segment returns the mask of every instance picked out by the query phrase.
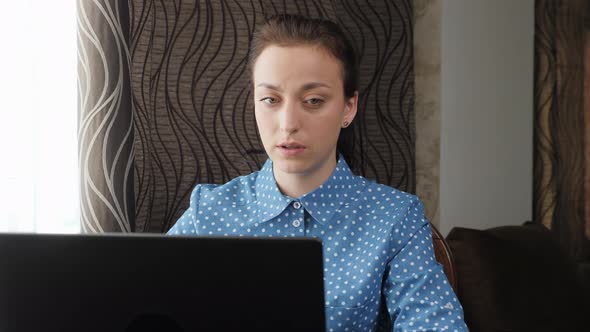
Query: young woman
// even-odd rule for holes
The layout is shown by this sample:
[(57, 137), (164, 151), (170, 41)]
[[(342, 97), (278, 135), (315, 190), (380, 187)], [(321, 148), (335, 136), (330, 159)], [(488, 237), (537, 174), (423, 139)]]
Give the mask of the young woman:
[(354, 50), (340, 28), (330, 21), (282, 15), (271, 19), (256, 32), (250, 55), (250, 64), (255, 100), (255, 116), (263, 144), (269, 158), (261, 170), (235, 179), (223, 185), (197, 185), (192, 193), (189, 208), (168, 233), (182, 235), (271, 236), (277, 237), (302, 236), (317, 237), (323, 241), (327, 331), (371, 331), (387, 329), (397, 331), (466, 331), (462, 309), (440, 266), (434, 258), (430, 226), (423, 213), (423, 207), (417, 197), (354, 175), (346, 160), (353, 160), (340, 132), (352, 123), (357, 112), (358, 90), (358, 65)]

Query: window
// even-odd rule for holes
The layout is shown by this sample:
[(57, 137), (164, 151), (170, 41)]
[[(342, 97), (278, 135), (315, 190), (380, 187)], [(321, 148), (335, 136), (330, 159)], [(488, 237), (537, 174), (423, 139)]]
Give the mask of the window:
[(77, 150), (76, 21), (76, 4), (74, 0), (45, 1), (41, 0), (4, 1), (0, 5), (0, 42), (2, 46), (0, 61), (2, 68), (0, 81), (0, 232), (12, 232), (74, 233), (79, 231), (78, 174)]

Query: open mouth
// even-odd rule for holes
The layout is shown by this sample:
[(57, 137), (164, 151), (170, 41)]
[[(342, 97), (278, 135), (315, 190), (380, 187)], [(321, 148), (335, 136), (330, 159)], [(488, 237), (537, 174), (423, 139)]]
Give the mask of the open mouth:
[(283, 155), (292, 157), (300, 154), (304, 152), (306, 148), (304, 145), (297, 143), (282, 143), (278, 145), (277, 146)]
[(285, 149), (293, 150), (298, 149), (302, 149), (306, 148), (302, 145), (298, 144), (280, 144), (279, 147)]

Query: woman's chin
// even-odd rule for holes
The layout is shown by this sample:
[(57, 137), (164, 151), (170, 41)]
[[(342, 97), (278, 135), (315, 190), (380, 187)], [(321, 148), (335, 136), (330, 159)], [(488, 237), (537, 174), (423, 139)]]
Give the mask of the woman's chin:
[(301, 174), (305, 173), (309, 168), (309, 161), (305, 158), (287, 158), (279, 156), (277, 158), (273, 159), (273, 163), (276, 169), (283, 173), (292, 174)]

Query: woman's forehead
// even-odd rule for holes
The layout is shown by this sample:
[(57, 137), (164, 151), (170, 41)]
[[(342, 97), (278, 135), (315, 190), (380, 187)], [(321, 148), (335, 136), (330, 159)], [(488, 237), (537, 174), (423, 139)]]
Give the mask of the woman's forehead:
[(260, 55), (256, 61), (254, 66), (253, 77), (255, 86), (262, 84), (271, 85), (277, 87), (284, 85), (305, 85), (314, 84), (318, 85), (335, 86), (338, 81), (342, 81), (342, 66), (339, 60), (333, 56), (326, 48), (310, 45), (284, 46), (273, 45), (266, 48)]

